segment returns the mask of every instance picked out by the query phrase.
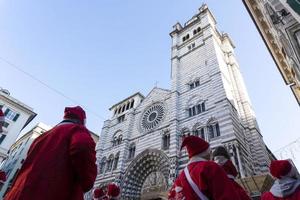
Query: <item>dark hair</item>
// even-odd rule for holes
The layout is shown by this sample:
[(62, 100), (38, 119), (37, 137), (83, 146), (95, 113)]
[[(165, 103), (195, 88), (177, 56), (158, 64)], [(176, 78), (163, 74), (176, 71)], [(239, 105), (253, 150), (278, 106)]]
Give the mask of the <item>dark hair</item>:
[(217, 156), (223, 156), (228, 159), (230, 159), (230, 156), (228, 152), (225, 147), (222, 146), (218, 146), (213, 152), (212, 157), (213, 155), (213, 158)]

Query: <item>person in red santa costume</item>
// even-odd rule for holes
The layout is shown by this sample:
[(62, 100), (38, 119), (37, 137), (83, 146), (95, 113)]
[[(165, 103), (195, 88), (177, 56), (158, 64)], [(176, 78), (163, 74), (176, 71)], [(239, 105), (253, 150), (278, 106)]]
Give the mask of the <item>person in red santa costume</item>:
[(10, 190), (3, 199), (7, 200), (83, 200), (83, 194), (92, 188), (97, 174), (95, 144), (88, 130), (85, 126), (86, 115), (84, 110), (79, 106), (75, 107), (65, 107), (64, 120), (53, 128), (35, 139), (28, 152), (27, 157), (22, 166)]
[(3, 131), (2, 127), (5, 120), (4, 112), (3, 114), (1, 107), (0, 109), (0, 133), (4, 132)]
[(108, 200), (108, 198), (106, 194), (103, 190), (104, 189), (99, 188), (96, 188), (93, 193), (93, 200)]
[(274, 183), (269, 192), (266, 192), (262, 195), (261, 200), (300, 200), (300, 178), (299, 173), (294, 165), (288, 160), (278, 160), (276, 161), (272, 161), (270, 167), (270, 172), (274, 178), (276, 178), (275, 182)]
[(235, 180), (235, 179), (238, 175), (238, 173), (234, 165), (230, 159), (230, 155), (225, 148), (226, 147), (220, 146), (216, 148), (213, 153), (213, 159), (216, 163), (222, 167), (227, 174), (228, 178), (230, 179), (233, 186), (235, 190), (238, 194), (242, 200), (251, 200), (247, 193)]
[(107, 195), (109, 200), (116, 200), (120, 199), (120, 195), (121, 196), (119, 185), (118, 187), (115, 183), (110, 183), (107, 187)]
[(189, 162), (185, 168), (180, 174), (174, 183), (175, 190), (179, 195), (179, 197), (175, 199), (195, 200), (199, 199), (204, 200), (240, 200), (225, 172), (219, 165), (212, 161), (209, 161), (210, 157), (210, 149), (208, 143), (202, 139), (196, 136), (189, 136), (183, 139), (181, 148), (186, 147), (188, 154), (189, 158)]

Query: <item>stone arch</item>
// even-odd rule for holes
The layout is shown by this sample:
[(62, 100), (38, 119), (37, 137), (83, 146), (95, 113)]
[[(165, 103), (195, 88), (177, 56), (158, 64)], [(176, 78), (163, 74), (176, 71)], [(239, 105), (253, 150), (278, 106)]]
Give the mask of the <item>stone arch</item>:
[(120, 130), (118, 130), (114, 133), (112, 138), (111, 139), (112, 146), (116, 146), (121, 144), (122, 142), (123, 137), (122, 132), (122, 130), (118, 129)]
[(214, 117), (210, 117), (212, 118), (209, 118), (206, 124), (207, 125), (212, 125), (218, 122), (218, 120)]
[(193, 96), (189, 98), (185, 106), (186, 110), (187, 109), (196, 105), (205, 101), (205, 100), (202, 95), (193, 95)]
[(121, 182), (122, 184), (122, 199), (128, 199), (132, 200), (136, 199), (140, 199), (142, 187), (144, 182), (150, 173), (155, 172), (161, 172), (166, 180), (167, 182), (169, 178), (169, 171), (170, 165), (169, 160), (166, 154), (160, 150), (154, 149), (146, 149), (137, 156), (131, 163), (128, 167), (123, 178)]

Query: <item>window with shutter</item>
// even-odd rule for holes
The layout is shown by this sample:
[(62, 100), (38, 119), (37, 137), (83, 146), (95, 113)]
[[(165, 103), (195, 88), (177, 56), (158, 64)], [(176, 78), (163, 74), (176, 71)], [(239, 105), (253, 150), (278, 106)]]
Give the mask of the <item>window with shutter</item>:
[(2, 134), (0, 138), (0, 143), (1, 145), (3, 141), (5, 138), (7, 136)]
[(14, 118), (13, 119), (14, 122), (16, 122), (20, 115), (21, 114), (16, 114)]

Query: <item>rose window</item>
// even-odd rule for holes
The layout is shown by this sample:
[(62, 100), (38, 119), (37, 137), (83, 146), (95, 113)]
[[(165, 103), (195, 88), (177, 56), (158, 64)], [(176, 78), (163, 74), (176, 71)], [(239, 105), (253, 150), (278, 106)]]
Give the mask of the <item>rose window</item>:
[(154, 104), (145, 111), (142, 117), (141, 124), (141, 128), (146, 131), (152, 130), (153, 129), (157, 127), (161, 123), (163, 119), (165, 114), (165, 110), (162, 104)]

